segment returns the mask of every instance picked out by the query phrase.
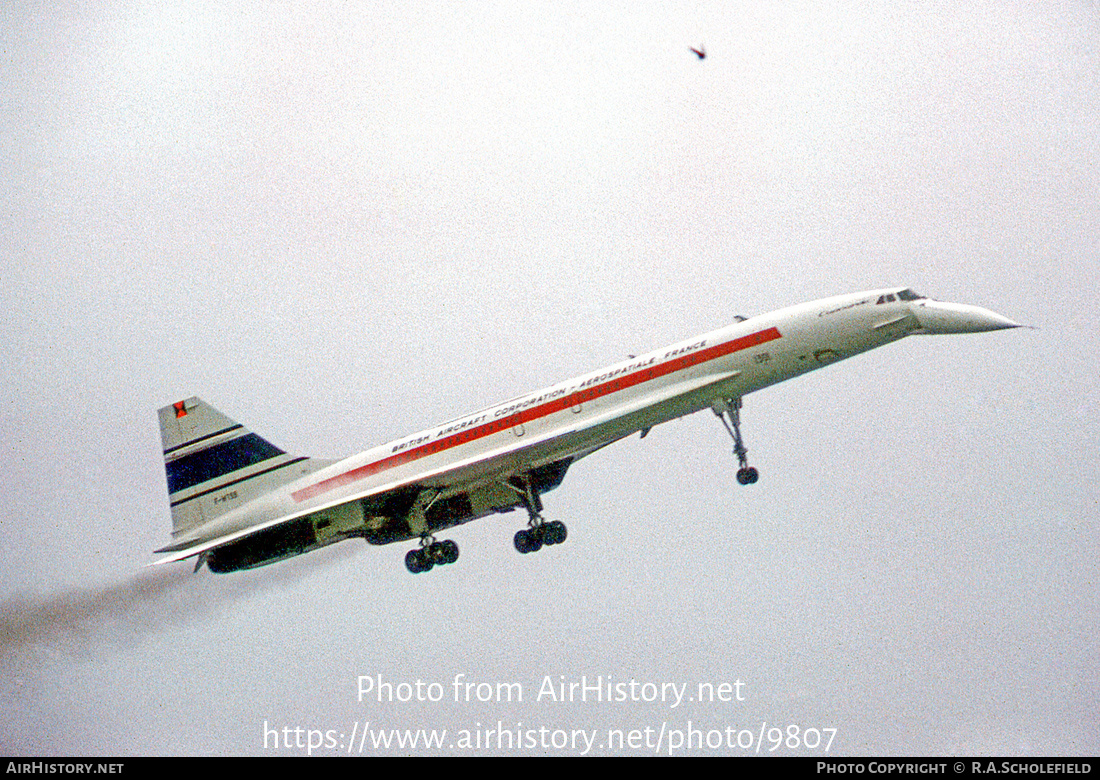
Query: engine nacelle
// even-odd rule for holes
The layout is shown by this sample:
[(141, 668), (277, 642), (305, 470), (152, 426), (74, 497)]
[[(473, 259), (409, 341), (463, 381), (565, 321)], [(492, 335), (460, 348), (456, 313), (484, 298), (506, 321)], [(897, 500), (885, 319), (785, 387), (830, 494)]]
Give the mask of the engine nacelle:
[[(384, 505), (374, 506), (375, 499), (367, 499), (366, 504), (363, 536), (369, 543), (377, 545), (412, 539), (419, 536), (411, 530), (416, 521), (409, 522), (413, 512), (422, 512), (423, 527), (433, 533), (494, 513), (508, 512), (523, 505), (523, 497), (516, 489), (500, 482), (488, 482), (434, 501), (423, 511), (416, 502), (419, 491), (406, 491), (399, 495), (392, 494), (383, 498)], [(568, 458), (532, 470), (528, 475), (536, 495), (551, 490), (560, 484), (572, 460)]]
[(206, 554), (206, 564), (213, 573), (224, 573), (263, 566), (339, 541), (361, 531), (364, 523), (363, 507), (358, 501), (338, 506), (261, 531), (217, 548)]
[[(205, 562), (212, 572), (223, 573), (259, 567), (307, 552), (352, 536), (363, 536), (369, 543), (377, 545), (412, 539), (419, 535), (412, 531), (409, 518), (411, 512), (420, 511), (415, 502), (422, 489), (412, 486), (380, 496), (341, 505), (261, 531), (214, 549), (206, 554)], [(507, 512), (523, 505), (523, 497), (516, 489), (500, 482), (489, 482), (435, 501), (423, 512), (424, 525), (432, 533), (494, 513)], [(572, 459), (565, 459), (533, 470), (528, 475), (536, 496), (559, 486)]]
[(307, 518), (301, 518), (259, 532), (214, 549), (206, 554), (206, 564), (212, 573), (226, 573), (265, 565), (312, 550), (318, 545), (313, 523)]

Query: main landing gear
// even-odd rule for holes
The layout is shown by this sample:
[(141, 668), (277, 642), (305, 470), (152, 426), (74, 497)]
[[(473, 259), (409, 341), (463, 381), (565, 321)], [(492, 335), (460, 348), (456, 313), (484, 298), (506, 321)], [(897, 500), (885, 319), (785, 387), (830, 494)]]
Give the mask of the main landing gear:
[(437, 565), (443, 565), (453, 563), (457, 560), (459, 553), (458, 545), (452, 540), (437, 542), (430, 535), (421, 538), (421, 547), (408, 552), (405, 558), (405, 563), (408, 570), (414, 574), (428, 571)]
[(567, 528), (561, 521), (540, 522), (526, 529), (522, 529), (515, 534), (514, 543), (516, 550), (524, 554), (538, 551), (544, 545), (552, 545), (559, 544), (565, 541), (567, 537)]
[[(740, 430), (740, 410), (742, 406), (742, 399), (738, 398), (722, 399), (714, 404), (712, 408), (734, 440), (734, 453), (738, 456), (739, 468), (736, 474), (737, 481), (743, 485), (753, 484), (759, 479), (759, 473), (757, 469), (748, 465), (747, 454), (747, 449), (744, 444)], [(730, 418), (728, 423), (726, 419), (727, 414)]]
[(564, 542), (568, 536), (566, 526), (560, 521), (546, 521), (541, 517), (542, 502), (529, 476), (511, 478), (507, 484), (520, 495), (529, 517), (528, 528), (519, 530), (514, 537), (514, 546), (518, 552), (525, 554), (538, 551), (545, 545), (555, 545)]

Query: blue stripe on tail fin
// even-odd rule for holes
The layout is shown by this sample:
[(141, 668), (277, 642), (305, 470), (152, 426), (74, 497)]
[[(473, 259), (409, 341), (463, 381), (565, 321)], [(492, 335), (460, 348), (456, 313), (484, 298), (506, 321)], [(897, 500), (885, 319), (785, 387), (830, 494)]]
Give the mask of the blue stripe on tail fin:
[(173, 494), (204, 483), (226, 474), (236, 472), (286, 453), (252, 432), (204, 448), (191, 454), (166, 462), (166, 467), (169, 493)]

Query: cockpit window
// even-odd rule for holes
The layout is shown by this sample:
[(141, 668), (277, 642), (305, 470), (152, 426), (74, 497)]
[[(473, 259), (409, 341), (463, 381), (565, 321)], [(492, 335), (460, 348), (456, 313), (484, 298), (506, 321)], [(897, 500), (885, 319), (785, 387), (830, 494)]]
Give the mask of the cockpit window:
[(876, 302), (876, 305), (899, 300), (902, 301), (913, 301), (925, 298), (925, 296), (919, 294), (908, 288), (896, 294), (884, 294), (880, 296)]

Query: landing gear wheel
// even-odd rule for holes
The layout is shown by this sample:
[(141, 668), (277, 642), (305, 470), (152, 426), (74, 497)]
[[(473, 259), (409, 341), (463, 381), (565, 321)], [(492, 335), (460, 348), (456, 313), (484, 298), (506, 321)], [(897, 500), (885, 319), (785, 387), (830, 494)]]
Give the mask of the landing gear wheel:
[(525, 554), (538, 551), (543, 545), (543, 540), (537, 527), (530, 529), (522, 529), (515, 534), (514, 541), (515, 548), (521, 553)]
[(433, 567), (434, 563), (430, 555), (426, 554), (427, 548), (412, 549), (405, 555), (405, 563), (406, 567), (411, 573), (416, 574), (428, 571)]
[(436, 542), (423, 543), (422, 547), (409, 551), (405, 557), (405, 564), (408, 571), (415, 574), (427, 572), (437, 565), (444, 565), (453, 563), (458, 559), (459, 551), (458, 544), (451, 540)]
[(544, 543), (548, 545), (554, 545), (559, 544), (565, 541), (567, 537), (567, 530), (565, 525), (560, 521), (552, 521), (542, 525), (542, 535)]
[(737, 471), (736, 477), (739, 484), (744, 485), (752, 484), (758, 481), (759, 475), (758, 470), (753, 467), (743, 467)]
[(459, 553), (459, 546), (452, 540), (447, 540), (439, 543), (441, 559), (443, 564), (449, 564), (453, 563), (458, 559)]

